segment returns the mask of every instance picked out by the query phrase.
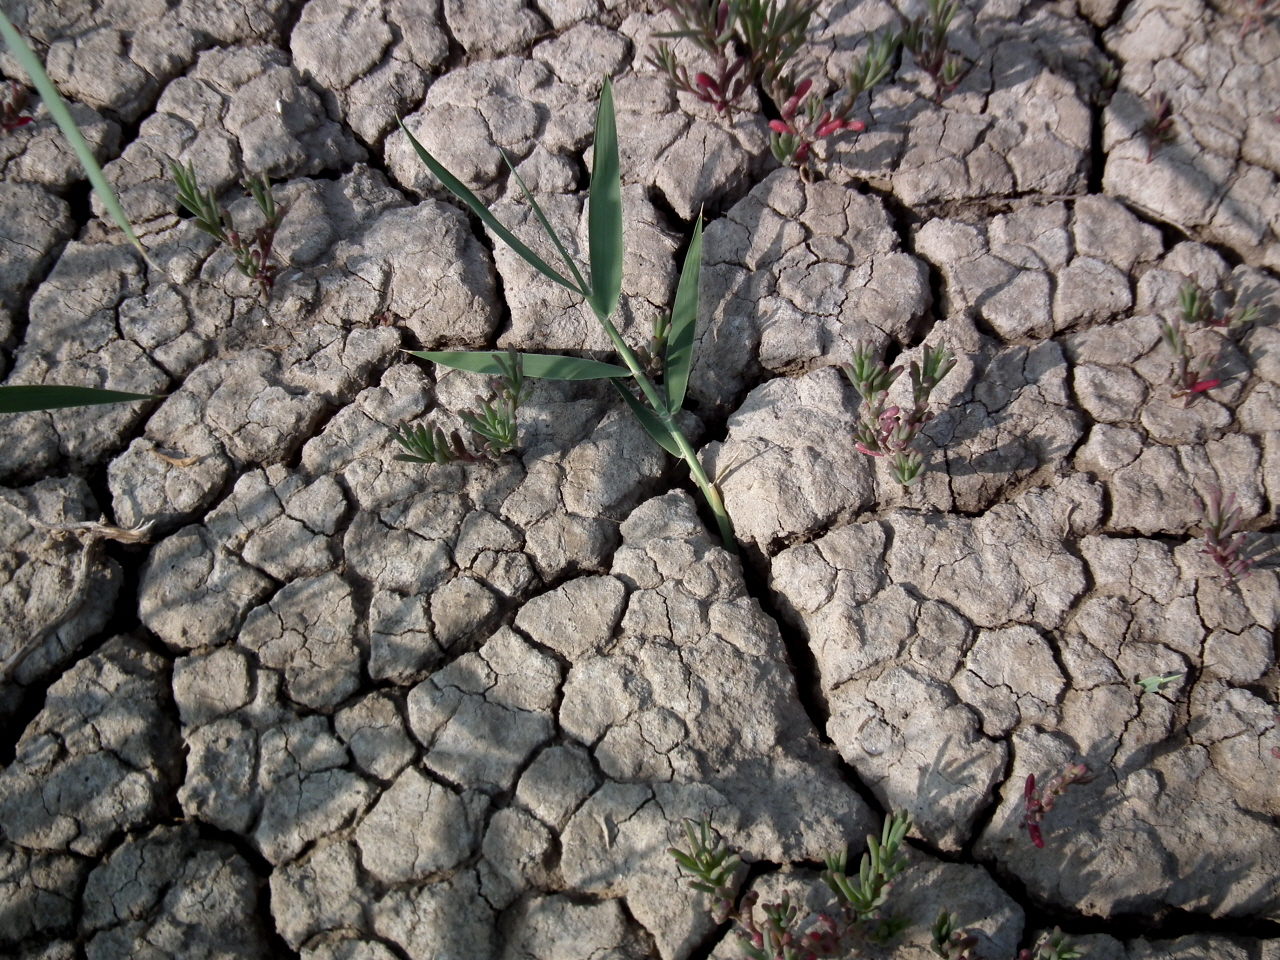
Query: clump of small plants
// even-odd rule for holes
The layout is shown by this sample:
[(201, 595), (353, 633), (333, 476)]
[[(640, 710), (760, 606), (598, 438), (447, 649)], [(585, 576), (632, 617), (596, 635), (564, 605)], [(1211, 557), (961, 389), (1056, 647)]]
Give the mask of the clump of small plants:
[(1189, 403), (1197, 395), (1219, 386), (1222, 379), (1211, 375), (1218, 358), (1218, 352), (1209, 357), (1197, 357), (1189, 344), (1188, 331), (1197, 328), (1209, 328), (1231, 333), (1256, 319), (1259, 312), (1257, 302), (1237, 303), (1230, 308), (1220, 309), (1214, 304), (1213, 298), (1189, 280), (1180, 290), (1178, 314), (1170, 320), (1159, 319), (1162, 340), (1174, 356), (1171, 380), (1171, 396)]
[(840, 366), (863, 400), (859, 424), (855, 429), (856, 449), (865, 455), (888, 458), (893, 478), (906, 489), (919, 483), (923, 475), (925, 464), (923, 453), (912, 447), (922, 428), (935, 416), (928, 409), (929, 396), (939, 383), (955, 367), (956, 359), (949, 348), (925, 345), (920, 363), (912, 361), (909, 368), (912, 387), (911, 407), (887, 406), (889, 388), (903, 372), (902, 366), (888, 368), (875, 346), (860, 342), (854, 345), (852, 362)]
[[(979, 960), (980, 955), (976, 951), (979, 939), (969, 931), (954, 929), (954, 917), (943, 909), (931, 929), (931, 950), (945, 960)], [(1053, 931), (1042, 934), (1034, 949), (1021, 949), (1015, 960), (1075, 960), (1083, 955), (1078, 950), (1071, 946), (1067, 936), (1056, 926)]]
[[(869, 835), (856, 877), (847, 874), (847, 851), (826, 856), (821, 880), (835, 897), (834, 909), (812, 913), (794, 901), (788, 890), (774, 903), (760, 903), (758, 891), (748, 891), (735, 903), (735, 877), (742, 860), (711, 828), (705, 818), (699, 825), (686, 820), (687, 849), (672, 848), (668, 851), (687, 874), (690, 888), (708, 895), (707, 909), (716, 924), (732, 921), (732, 932), (746, 956), (754, 960), (817, 960), (821, 958), (856, 956), (865, 945), (885, 946), (911, 923), (910, 917), (886, 914), (885, 909), (896, 878), (907, 867), (908, 859), (903, 843), (910, 826), (910, 817), (901, 811), (885, 820), (880, 836)], [(969, 931), (956, 928), (954, 916), (944, 909), (931, 928), (931, 950), (946, 960), (978, 960), (978, 938)], [(1073, 960), (1081, 955), (1071, 947), (1060, 928), (1042, 936), (1034, 950), (1021, 950), (1016, 960)]]
[(1151, 163), (1157, 148), (1176, 139), (1176, 133), (1173, 127), (1173, 119), (1172, 104), (1167, 94), (1161, 91), (1153, 94), (1146, 101), (1147, 115), (1140, 130), (1148, 146), (1146, 162)]
[(958, 0), (926, 0), (926, 13), (910, 19), (903, 17), (900, 38), (902, 44), (912, 55), (916, 63), (933, 80), (935, 104), (940, 105), (943, 97), (955, 89), (967, 72), (966, 59), (949, 47), (948, 32), (951, 24), (960, 9)]
[[(800, 0), (733, 0), (661, 0), (677, 21), (678, 29), (660, 34), (648, 62), (666, 74), (674, 88), (713, 106), (718, 113), (731, 119), (746, 91), (756, 85), (777, 107), (778, 114), (770, 120), (771, 150), (781, 164), (805, 170), (815, 143), (844, 131), (861, 132), (866, 124), (851, 115), (857, 99), (889, 75), (900, 47), (909, 50), (920, 67), (933, 79), (933, 102), (940, 104), (944, 95), (954, 90), (968, 70), (967, 60), (949, 47), (949, 27), (960, 9), (959, 0), (926, 0), (926, 12), (912, 19), (900, 15), (901, 29), (882, 31), (870, 37), (867, 48), (848, 73), (840, 97), (829, 106), (813, 78), (802, 78), (789, 65), (801, 46), (817, 4)], [(711, 70), (690, 73), (666, 40), (686, 38), (711, 57)]]
[(1201, 552), (1210, 557), (1220, 569), (1227, 584), (1233, 584), (1248, 577), (1251, 571), (1253, 559), (1245, 555), (1246, 538), (1240, 530), (1242, 515), (1240, 508), (1235, 504), (1235, 493), (1224, 494), (1221, 487), (1210, 486), (1201, 505), (1204, 546)]
[(0, 82), (0, 128), (6, 134), (31, 122), (31, 118), (22, 114), (27, 102), (27, 89), (12, 79)]
[(815, 143), (843, 131), (860, 132), (866, 128), (864, 122), (851, 118), (858, 97), (886, 78), (892, 66), (892, 61), (900, 40), (891, 32), (885, 31), (872, 36), (865, 51), (848, 72), (841, 99), (831, 108), (824, 107), (822, 99), (816, 95), (811, 78), (795, 83), (789, 78), (782, 80), (782, 88), (787, 94), (783, 101), (780, 119), (770, 120), (772, 154), (782, 165), (803, 169)]
[(502, 371), (490, 379), (491, 400), (476, 396), (477, 410), (463, 410), (458, 415), (469, 429), (474, 453), (455, 429), (446, 435), (439, 427), (410, 426), (402, 424), (394, 433), (395, 439), (408, 453), (395, 456), (397, 461), (440, 464), (458, 461), (477, 462), (485, 459), (496, 460), (517, 447), (518, 439), (517, 409), (529, 398), (531, 387), (524, 378), (522, 357), (512, 348), (505, 357), (500, 355), (495, 359)]
[(1188, 281), (1179, 291), (1179, 311), (1181, 319), (1185, 322), (1223, 330), (1233, 331), (1257, 319), (1260, 310), (1255, 300), (1246, 304), (1238, 304), (1226, 309), (1217, 309), (1211, 296), (1203, 291), (1194, 282)]
[[(760, 81), (766, 90), (773, 89), (785, 73), (787, 65), (801, 47), (812, 16), (818, 5), (817, 0), (735, 0), (731, 3), (712, 0), (662, 0), (677, 22), (677, 30), (656, 34), (659, 40), (647, 61), (666, 73), (675, 88), (713, 106), (718, 113), (731, 119), (743, 94)], [(662, 41), (686, 37), (713, 59), (713, 73), (696, 72), (691, 80), (687, 68), (679, 63), (670, 45)]]
[(244, 179), (241, 184), (253, 198), (265, 222), (255, 229), (251, 238), (242, 235), (235, 229), (230, 213), (219, 205), (212, 189), (205, 191), (200, 190), (192, 164), (186, 167), (173, 163), (171, 171), (178, 193), (179, 204), (194, 216), (195, 226), (228, 247), (240, 272), (258, 285), (264, 297), (269, 297), (278, 269), (270, 258), (275, 235), (287, 212), (286, 208), (276, 206), (267, 178), (263, 174)]
[(1021, 824), (1027, 831), (1034, 846), (1040, 850), (1045, 846), (1040, 826), (1046, 815), (1053, 809), (1056, 799), (1064, 793), (1070, 785), (1086, 783), (1093, 779), (1085, 765), (1081, 763), (1069, 764), (1058, 774), (1050, 779), (1038, 790), (1035, 774), (1029, 774), (1024, 785), (1024, 811)]
[(756, 890), (744, 894), (735, 908), (733, 882), (741, 858), (716, 836), (705, 819), (698, 826), (686, 821), (687, 851), (672, 847), (669, 852), (689, 875), (690, 888), (710, 895), (709, 911), (716, 924), (733, 920), (734, 932), (746, 955), (754, 960), (815, 960), (822, 957), (844, 956), (864, 943), (885, 944), (909, 924), (908, 918), (886, 916), (883, 911), (896, 876), (907, 866), (907, 856), (901, 845), (910, 826), (909, 815), (899, 812), (885, 821), (879, 839), (868, 835), (868, 852), (863, 855), (856, 878), (847, 874), (847, 852), (828, 855), (821, 879), (834, 895), (838, 906), (833, 911), (814, 914), (793, 902), (789, 892), (784, 892), (779, 902), (759, 904)]

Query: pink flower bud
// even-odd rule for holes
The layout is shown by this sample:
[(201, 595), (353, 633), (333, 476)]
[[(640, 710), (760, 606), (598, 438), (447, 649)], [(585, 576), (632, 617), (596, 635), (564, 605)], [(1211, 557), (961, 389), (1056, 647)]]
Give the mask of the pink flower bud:
[(698, 72), (695, 77), (695, 82), (700, 86), (707, 90), (715, 92), (719, 92), (719, 88), (714, 79), (704, 72)]
[(812, 79), (804, 79), (797, 87), (793, 97), (802, 99), (809, 91), (812, 86)]
[(769, 123), (769, 128), (774, 132), (781, 135), (787, 134), (791, 129), (781, 120), (771, 120)]
[(824, 138), (838, 132), (844, 128), (844, 122), (840, 120), (830, 120), (818, 126), (816, 133), (817, 138)]
[(866, 129), (865, 124), (859, 120), (855, 120), (846, 123), (845, 128), (855, 132), (861, 132)]
[(1198, 382), (1191, 386), (1190, 392), (1194, 393), (1203, 392), (1217, 387), (1221, 381), (1218, 379), (1211, 379)]

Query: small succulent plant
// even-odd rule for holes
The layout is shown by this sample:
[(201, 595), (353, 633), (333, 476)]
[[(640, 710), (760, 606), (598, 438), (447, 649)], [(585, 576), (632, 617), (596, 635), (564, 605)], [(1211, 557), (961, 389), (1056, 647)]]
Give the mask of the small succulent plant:
[(949, 27), (961, 8), (958, 0), (926, 0), (926, 12), (914, 18), (903, 17), (899, 37), (902, 44), (911, 53), (917, 64), (932, 79), (934, 87), (933, 101), (940, 106), (943, 97), (955, 89), (968, 71), (967, 60), (949, 47), (948, 37)]
[(1138, 684), (1144, 694), (1162, 691), (1165, 687), (1176, 682), (1184, 677), (1186, 673), (1170, 673), (1154, 675), (1136, 680)]
[(1167, 94), (1161, 91), (1153, 94), (1146, 101), (1148, 115), (1144, 120), (1141, 130), (1148, 147), (1146, 162), (1151, 163), (1157, 148), (1176, 139), (1176, 133), (1173, 127), (1173, 119), (1172, 104)]
[(1076, 960), (1084, 955), (1070, 944), (1068, 937), (1064, 934), (1060, 928), (1055, 926), (1052, 931), (1042, 934), (1034, 950), (1025, 948), (1019, 951), (1016, 960)]
[(1222, 379), (1210, 375), (1218, 354), (1206, 360), (1196, 358), (1188, 342), (1181, 316), (1176, 316), (1169, 320), (1158, 317), (1162, 340), (1173, 354), (1173, 363), (1170, 381), (1172, 397), (1190, 403), (1197, 395), (1217, 387)]
[(979, 939), (967, 930), (956, 929), (954, 925), (955, 917), (944, 908), (939, 914), (931, 929), (931, 951), (945, 960), (976, 960), (977, 956), (975, 952)]
[[(868, 92), (888, 75), (893, 55), (897, 48), (898, 38), (890, 32), (881, 32), (871, 38), (867, 49), (849, 71), (841, 99), (832, 107), (823, 107), (823, 101), (814, 93), (812, 80), (806, 79), (793, 86), (783, 100), (779, 119), (770, 120), (772, 154), (781, 164), (803, 170), (815, 142), (845, 131), (860, 132), (866, 128), (864, 122), (850, 118), (855, 104), (862, 92)], [(784, 88), (791, 85), (784, 81)]]
[(734, 932), (747, 956), (755, 960), (809, 960), (840, 956), (861, 943), (885, 944), (909, 923), (905, 917), (885, 917), (883, 910), (895, 878), (905, 867), (908, 859), (901, 847), (911, 821), (904, 812), (886, 819), (879, 838), (867, 836), (868, 852), (863, 855), (856, 879), (847, 875), (847, 852), (829, 855), (821, 879), (837, 898), (838, 910), (815, 914), (805, 930), (810, 913), (792, 901), (790, 893), (785, 891), (778, 902), (759, 904), (763, 920), (756, 916), (759, 892), (749, 891), (735, 908), (732, 881), (741, 859), (712, 831), (706, 820), (696, 827), (686, 822), (687, 851), (672, 847), (669, 852), (690, 876), (690, 887), (710, 895), (709, 912), (717, 924), (733, 920)]
[[(663, 5), (676, 18), (678, 29), (656, 35), (659, 40), (647, 61), (666, 73), (674, 86), (713, 106), (717, 112), (731, 118), (743, 94), (758, 82), (771, 91), (787, 73), (789, 63), (801, 47), (811, 18), (819, 3), (811, 0), (662, 0)], [(666, 39), (687, 38), (713, 58), (713, 73), (697, 72), (690, 81), (688, 69), (679, 63)]]
[(955, 366), (956, 359), (948, 347), (924, 346), (921, 363), (911, 362), (912, 407), (886, 406), (889, 388), (903, 371), (901, 365), (889, 369), (874, 346), (861, 342), (854, 345), (852, 362), (840, 366), (863, 400), (860, 422), (855, 431), (857, 451), (869, 456), (889, 458), (893, 478), (905, 488), (915, 485), (921, 480), (925, 466), (923, 454), (909, 446), (918, 436), (922, 427), (934, 417), (927, 407), (929, 395), (938, 384)]
[(266, 176), (258, 175), (244, 179), (241, 184), (253, 198), (265, 222), (255, 229), (251, 240), (241, 235), (235, 228), (229, 213), (219, 205), (213, 191), (201, 191), (192, 164), (185, 167), (173, 162), (170, 169), (177, 189), (179, 204), (194, 216), (195, 226), (229, 248), (240, 272), (257, 283), (264, 297), (269, 297), (278, 268), (270, 259), (275, 235), (287, 212), (286, 208), (276, 206)]
[(1047, 781), (1038, 792), (1036, 788), (1037, 782), (1034, 774), (1029, 774), (1024, 785), (1024, 811), (1021, 824), (1027, 831), (1034, 846), (1038, 848), (1045, 847), (1040, 825), (1046, 815), (1052, 810), (1056, 800), (1070, 785), (1086, 783), (1092, 779), (1086, 766), (1081, 763), (1068, 764), (1059, 774)]
[(1243, 553), (1246, 543), (1245, 535), (1239, 531), (1242, 519), (1240, 508), (1235, 503), (1235, 493), (1224, 494), (1219, 486), (1210, 486), (1201, 505), (1202, 521), (1205, 544), (1201, 552), (1213, 559), (1221, 570), (1227, 583), (1231, 584), (1249, 577), (1253, 561)]
[(1229, 309), (1219, 310), (1215, 307), (1212, 297), (1201, 290), (1193, 281), (1189, 281), (1182, 286), (1179, 295), (1179, 309), (1181, 319), (1187, 323), (1227, 330), (1234, 330), (1255, 320), (1260, 312), (1256, 301), (1241, 305), (1237, 303)]

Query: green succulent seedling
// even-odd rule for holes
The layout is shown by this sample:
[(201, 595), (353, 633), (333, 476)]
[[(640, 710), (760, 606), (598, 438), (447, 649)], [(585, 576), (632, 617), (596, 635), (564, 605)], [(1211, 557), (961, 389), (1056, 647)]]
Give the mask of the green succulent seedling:
[[(665, 450), (684, 460), (716, 519), (726, 549), (737, 552), (731, 524), (720, 495), (676, 421), (685, 399), (694, 347), (703, 222), (699, 216), (680, 276), (668, 332), (665, 338), (661, 383), (650, 376), (643, 361), (621, 336), (611, 319), (620, 298), (624, 248), (619, 155), (611, 83), (604, 79), (596, 120), (588, 203), (589, 264), (584, 272), (573, 260), (508, 158), (511, 173), (564, 263), (568, 273), (553, 268), (498, 221), (473, 192), (433, 157), (401, 122), (400, 126), (417, 154), (434, 176), (497, 236), (543, 276), (582, 297), (590, 307), (625, 366), (574, 357), (518, 354), (525, 377), (564, 380), (609, 379), (648, 434)], [(501, 376), (503, 352), (412, 351), (414, 355), (446, 367)]]
[[(9, 49), (41, 96), (50, 114), (68, 141), (85, 170), (90, 182), (112, 218), (143, 257), (150, 264), (146, 252), (132, 230), (92, 151), (81, 134), (64, 102), (44, 70), (39, 60), (5, 14), (0, 10), (0, 33)], [(28, 412), (84, 406), (159, 399), (155, 396), (80, 386), (48, 385), (0, 385), (0, 413)]]
[(1167, 686), (1183, 678), (1186, 673), (1169, 673), (1160, 675), (1155, 675), (1137, 680), (1137, 684), (1142, 688), (1143, 693), (1150, 693), (1162, 691)]

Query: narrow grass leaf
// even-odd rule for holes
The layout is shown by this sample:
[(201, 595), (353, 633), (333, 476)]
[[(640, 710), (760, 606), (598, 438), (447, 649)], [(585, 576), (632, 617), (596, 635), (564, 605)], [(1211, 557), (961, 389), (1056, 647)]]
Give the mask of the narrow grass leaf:
[(0, 413), (26, 412), (84, 406), (160, 399), (155, 395), (147, 395), (87, 387), (48, 385), (0, 385)]
[(700, 214), (682, 268), (672, 312), (671, 327), (664, 363), (664, 383), (669, 411), (680, 410), (685, 398), (691, 366), (696, 330), (702, 242), (702, 219)]
[(40, 94), (51, 116), (65, 136), (83, 167), (93, 187), (111, 217), (147, 262), (151, 262), (140, 242), (133, 232), (126, 217), (90, 148), (82, 136), (65, 103), (45, 72), (39, 60), (4, 13), (0, 10), (0, 32), (10, 50)]
[(441, 183), (479, 217), (483, 223), (527, 262), (546, 277), (582, 296), (586, 297), (588, 293), (557, 272), (548, 265), (495, 218), (475, 194), (426, 151), (402, 122), (398, 121), (401, 129), (408, 138), (418, 156)]
[(627, 389), (626, 381), (616, 377), (612, 382), (637, 419), (649, 435), (668, 452), (677, 457), (681, 457), (682, 453), (671, 432), (662, 422), (654, 412), (648, 408)]
[(623, 261), (623, 240), (619, 153), (611, 84), (606, 76), (602, 87), (596, 123), (589, 199), (588, 232), (592, 288), (589, 303), (599, 318), (606, 319), (616, 308), (620, 293)]
[(587, 286), (576, 265), (550, 224), (543, 211), (529, 191), (505, 151), (501, 151), (504, 160), (543, 228), (564, 260), (577, 283), (584, 297), (589, 295)]
[[(578, 380), (607, 379), (630, 376), (630, 371), (623, 367), (589, 359), (540, 354), (518, 354), (521, 360), (524, 375), (533, 378), (556, 380)], [(497, 376), (505, 373), (501, 362), (509, 359), (508, 352), (434, 351), (408, 351), (414, 356), (456, 369)]]

